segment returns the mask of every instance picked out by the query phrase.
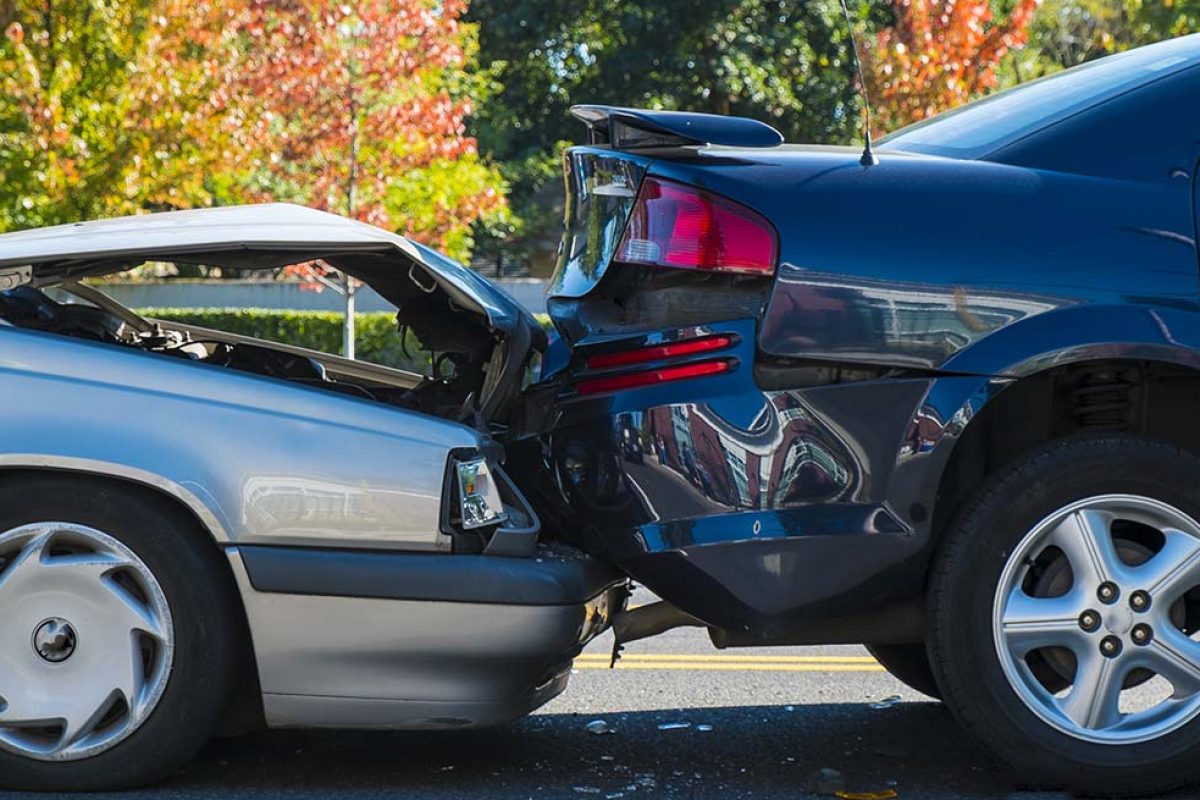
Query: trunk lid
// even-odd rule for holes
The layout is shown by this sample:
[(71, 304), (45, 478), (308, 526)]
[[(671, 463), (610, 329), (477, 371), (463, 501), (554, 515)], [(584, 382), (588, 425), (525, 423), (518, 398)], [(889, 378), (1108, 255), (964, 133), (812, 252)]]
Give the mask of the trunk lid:
[(262, 204), (163, 213), (86, 222), (0, 235), (0, 289), (29, 284), (41, 288), (117, 272), (154, 260), (201, 264), (251, 270), (269, 270), (299, 262), (321, 260), (369, 285), (399, 309), (398, 322), (412, 329), (427, 347), (479, 362), (486, 375), (477, 395), (477, 413), (484, 421), (495, 419), (519, 393), (525, 369), (534, 353), (546, 349), (546, 334), (530, 313), (498, 286), (442, 254), (399, 235), (321, 211), (287, 204)]
[[(306, 253), (359, 253), (395, 251), (405, 256), (461, 306), (484, 316), (490, 328), (508, 333), (522, 325), (538, 325), (516, 300), (474, 271), (429, 248), (400, 235), (328, 213), (289, 204), (265, 204), (170, 212), (76, 223), (0, 235), (0, 271), (8, 272), (29, 266), (33, 285), (48, 286), (62, 281), (105, 275), (154, 258), (232, 266), (242, 269), (270, 269)], [(366, 283), (388, 283), (381, 274)]]

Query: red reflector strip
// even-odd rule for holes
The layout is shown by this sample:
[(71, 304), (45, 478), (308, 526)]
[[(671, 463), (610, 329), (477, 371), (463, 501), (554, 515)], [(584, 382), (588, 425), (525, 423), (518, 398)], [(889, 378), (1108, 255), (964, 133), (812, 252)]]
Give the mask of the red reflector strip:
[(617, 375), (601, 377), (580, 381), (576, 386), (576, 391), (580, 394), (593, 394), (613, 391), (724, 373), (732, 370), (733, 362), (728, 360), (713, 360), (693, 363)]
[(731, 346), (734, 342), (731, 336), (713, 336), (704, 338), (692, 339), (660, 345), (596, 355), (587, 358), (586, 365), (588, 369), (603, 369), (630, 365), (721, 350)]

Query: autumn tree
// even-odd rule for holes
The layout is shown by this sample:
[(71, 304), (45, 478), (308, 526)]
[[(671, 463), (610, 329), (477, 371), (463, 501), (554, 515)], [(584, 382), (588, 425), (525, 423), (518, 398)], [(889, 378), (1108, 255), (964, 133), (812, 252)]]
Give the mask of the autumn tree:
[(1029, 24), (1041, 0), (1015, 0), (1009, 12), (997, 19), (988, 0), (890, 0), (896, 21), (878, 32), (863, 60), (877, 128), (886, 132), (954, 107), (997, 87), (996, 68), (1009, 50), (1025, 44)]
[[(464, 118), (473, 111), (472, 97), (481, 87), (466, 70), (475, 48), (475, 28), (459, 21), (466, 7), (462, 0), (361, 0), (341, 4), (311, 0), (245, 0), (210, 4), (225, 33), (224, 79), (215, 94), (222, 124), (217, 127), (238, 164), (222, 192), (227, 199), (294, 201), (400, 232), (463, 259), (469, 254), (471, 222), (504, 211), (503, 186), (498, 174), (479, 159), (474, 139), (466, 136)], [(342, 275), (340, 287), (347, 299), (346, 354), (352, 354), (353, 284)], [(304, 276), (322, 281), (324, 271), (304, 270)]]
[(78, 0), (55, 4), (42, 0), (9, 0), (0, 5), (0, 230), (55, 224), (104, 215), (127, 213), (146, 207), (182, 206), (207, 201), (200, 169), (187, 167), (197, 159), (196, 142), (182, 133), (205, 95), (192, 81), (200, 72), (167, 70), (164, 62), (174, 54), (163, 52), (154, 20), (158, 0)]
[[(473, 95), (480, 87), (465, 69), (475, 48), (475, 29), (459, 22), (466, 5), (458, 0), (363, 0), (342, 4), (317, 0), (244, 0), (238, 13), (229, 13), (231, 3), (212, 4), (230, 35), (226, 83), (219, 92), (235, 147), (242, 155), (241, 187), (234, 192), (261, 198), (292, 199), (388, 228), (405, 230), (434, 247), (463, 251), (462, 223), (502, 206), (494, 177), (478, 158), (474, 140), (465, 135), (464, 118), (473, 111)], [(438, 191), (424, 193), (419, 205), (431, 205), (436, 211), (417, 210), (396, 184), (402, 176), (416, 180), (423, 173)], [(460, 165), (456, 174), (441, 174), (449, 163)]]

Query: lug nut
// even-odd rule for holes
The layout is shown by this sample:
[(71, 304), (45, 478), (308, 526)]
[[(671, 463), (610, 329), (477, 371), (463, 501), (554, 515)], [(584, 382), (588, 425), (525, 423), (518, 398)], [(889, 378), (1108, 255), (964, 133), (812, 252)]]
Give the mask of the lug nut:
[(1096, 631), (1100, 627), (1101, 621), (1101, 617), (1096, 611), (1090, 610), (1086, 610), (1080, 615), (1079, 622), (1081, 629), (1089, 633)]
[(1153, 631), (1150, 626), (1143, 624), (1139, 624), (1132, 629), (1131, 634), (1131, 638), (1136, 645), (1143, 646), (1148, 645), (1153, 639)]
[(1140, 590), (1133, 593), (1130, 598), (1130, 606), (1134, 611), (1143, 612), (1150, 608), (1151, 602), (1150, 594)]
[(1105, 657), (1114, 658), (1120, 654), (1122, 649), (1122, 644), (1120, 639), (1115, 636), (1107, 636), (1100, 642), (1100, 651)]
[(1097, 594), (1098, 598), (1106, 604), (1110, 604), (1116, 601), (1119, 597), (1119, 590), (1117, 586), (1110, 582), (1105, 582), (1098, 587)]

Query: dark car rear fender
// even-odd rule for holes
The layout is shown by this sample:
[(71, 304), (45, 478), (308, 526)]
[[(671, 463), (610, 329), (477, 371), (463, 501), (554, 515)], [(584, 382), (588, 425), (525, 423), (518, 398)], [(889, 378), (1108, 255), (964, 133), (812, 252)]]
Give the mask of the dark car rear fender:
[[(755, 320), (747, 319), (639, 336), (621, 341), (612, 338), (583, 341), (576, 348), (573, 374), (580, 380), (590, 376), (580, 365), (589, 353), (699, 336), (728, 335), (737, 342), (720, 356), (736, 360), (737, 368), (725, 374), (585, 397), (566, 390), (559, 402), (560, 417), (541, 447), (510, 452), (511, 470), (538, 485), (526, 487), (538, 497), (547, 528), (563, 532), (584, 548), (615, 564), (677, 606), (717, 627), (778, 633), (793, 628), (799, 621), (856, 610), (855, 594), (869, 605), (903, 596), (896, 590), (908, 583), (893, 580), (888, 588), (880, 577), (920, 552), (927, 537), (892, 507), (888, 494), (903, 434), (932, 382), (924, 377), (782, 391), (762, 391), (753, 375)], [(859, 557), (835, 559), (834, 554), (852, 551)]]
[[(589, 348), (635, 346), (703, 331), (737, 333), (737, 371), (724, 375), (588, 398), (566, 395), (559, 402), (561, 417), (535, 459), (552, 468), (544, 491), (559, 527), (685, 611), (748, 640), (783, 641), (818, 620), (861, 620), (920, 600), (933, 547), (939, 494), (957, 448), (988, 407), (1022, 381), (1068, 364), (1127, 359), (1196, 367), (1200, 340), (1191, 177), (1142, 180), (1060, 173), (1037, 167), (881, 152), (879, 166), (862, 168), (857, 149), (683, 147), (629, 155), (645, 173), (696, 186), (746, 205), (770, 219), (780, 233), (780, 264), (758, 307), (717, 286), (701, 287), (729, 312), (677, 325), (684, 304), (669, 306), (643, 276), (625, 284), (626, 298), (612, 291), (630, 265), (605, 265), (593, 293), (551, 300), (551, 312), (575, 348), (575, 373)], [(920, 635), (919, 627), (903, 632), (882, 630), (896, 621), (880, 616), (880, 631), (855, 626), (853, 636)], [(787, 381), (794, 367), (824, 379)], [(653, 300), (670, 313), (632, 313)], [(783, 366), (769, 382), (759, 372)]]
[(579, 364), (591, 353), (704, 335), (730, 334), (739, 340), (730, 353), (739, 367), (729, 374), (588, 397), (567, 393), (559, 399), (560, 416), (540, 454), (514, 455), (514, 471), (545, 476), (536, 489), (553, 529), (565, 531), (587, 550), (612, 562), (674, 604), (711, 625), (765, 640), (785, 638), (821, 619), (858, 619), (920, 599), (933, 547), (939, 492), (957, 445), (989, 403), (1023, 379), (1072, 364), (1125, 359), (1200, 368), (1200, 315), (1175, 308), (1081, 306), (1036, 316), (998, 332), (959, 354), (946, 370), (901, 372), (887, 377), (781, 390), (763, 390), (753, 376), (755, 320), (743, 320), (631, 337), (599, 337), (578, 344), (572, 374), (587, 377)]

